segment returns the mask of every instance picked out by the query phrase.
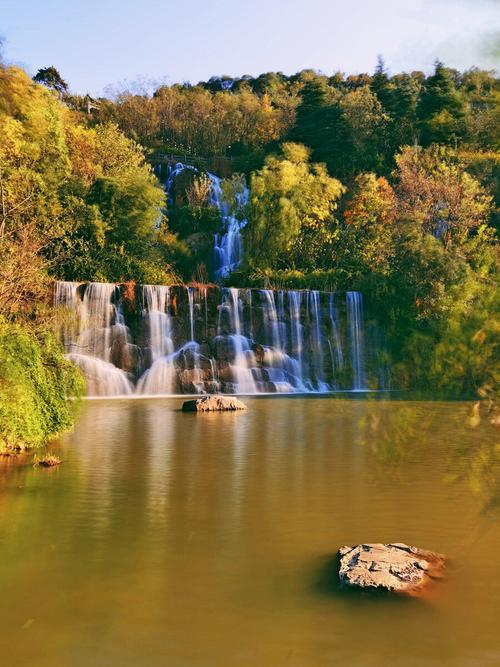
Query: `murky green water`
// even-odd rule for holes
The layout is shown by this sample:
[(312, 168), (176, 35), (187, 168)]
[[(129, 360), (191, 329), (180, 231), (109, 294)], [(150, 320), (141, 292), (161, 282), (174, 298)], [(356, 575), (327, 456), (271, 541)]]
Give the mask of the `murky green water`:
[[(325, 398), (247, 399), (248, 412), (235, 414), (195, 415), (178, 412), (182, 399), (87, 402), (77, 429), (58, 446), (64, 465), (50, 470), (0, 463), (0, 652), (2, 665), (69, 666), (267, 667), (478, 666), (500, 666), (500, 434), (485, 420), (474, 428), (469, 423), (470, 404), (344, 400)], [(364, 541), (404, 541), (443, 552), (452, 559), (448, 580), (427, 600), (391, 600), (338, 594), (332, 558), (339, 546)]]

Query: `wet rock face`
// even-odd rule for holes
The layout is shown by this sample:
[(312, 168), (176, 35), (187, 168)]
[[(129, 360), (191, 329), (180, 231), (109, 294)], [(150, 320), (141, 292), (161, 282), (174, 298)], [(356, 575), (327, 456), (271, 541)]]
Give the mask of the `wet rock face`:
[(235, 397), (227, 396), (203, 396), (205, 397), (184, 402), (182, 410), (186, 412), (202, 412), (225, 411), (233, 411), (246, 409), (246, 405)]
[(344, 546), (339, 551), (340, 562), (339, 577), (342, 584), (349, 587), (370, 590), (381, 590), (412, 595), (417, 595), (435, 579), (443, 578), (446, 558), (441, 554), (400, 543), (390, 544), (364, 544), (353, 546)]

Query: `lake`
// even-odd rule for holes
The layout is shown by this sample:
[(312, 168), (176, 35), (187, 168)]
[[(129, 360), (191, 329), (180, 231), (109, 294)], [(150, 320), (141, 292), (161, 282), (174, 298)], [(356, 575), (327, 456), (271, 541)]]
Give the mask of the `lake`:
[[(469, 418), (472, 403), (321, 397), (245, 398), (247, 412), (201, 415), (180, 413), (183, 398), (127, 399), (86, 401), (76, 429), (49, 448), (63, 458), (63, 465), (52, 469), (33, 468), (29, 458), (24, 464), (2, 459), (0, 479), (0, 653), (3, 665), (155, 667), (319, 667), (337, 665), (357, 667), (500, 666), (500, 454), (499, 433), (485, 419), (475, 427)], [(337, 586), (334, 555), (341, 545), (369, 542), (402, 541), (449, 555), (448, 577), (421, 600), (345, 594)]]

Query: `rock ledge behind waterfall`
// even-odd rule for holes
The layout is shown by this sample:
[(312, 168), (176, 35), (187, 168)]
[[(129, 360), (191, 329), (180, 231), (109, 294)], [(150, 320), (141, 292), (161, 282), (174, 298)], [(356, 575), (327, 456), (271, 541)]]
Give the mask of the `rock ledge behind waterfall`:
[(340, 562), (339, 577), (342, 584), (349, 587), (370, 590), (382, 590), (413, 595), (417, 594), (434, 579), (441, 578), (444, 573), (445, 557), (441, 554), (400, 543), (389, 544), (362, 544), (354, 546), (344, 546), (339, 551)]
[(232, 396), (205, 396), (184, 402), (182, 410), (186, 412), (203, 412), (228, 411), (245, 410), (246, 406), (243, 402)]

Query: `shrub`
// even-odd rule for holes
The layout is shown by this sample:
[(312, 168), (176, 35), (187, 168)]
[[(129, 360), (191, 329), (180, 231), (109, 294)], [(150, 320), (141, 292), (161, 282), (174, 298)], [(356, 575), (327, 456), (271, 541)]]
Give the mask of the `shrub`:
[(7, 449), (37, 447), (43, 445), (48, 438), (66, 430), (72, 426), (78, 401), (84, 390), (84, 382), (80, 373), (63, 355), (61, 347), (53, 335), (48, 331), (35, 329), (0, 318), (0, 449)]

